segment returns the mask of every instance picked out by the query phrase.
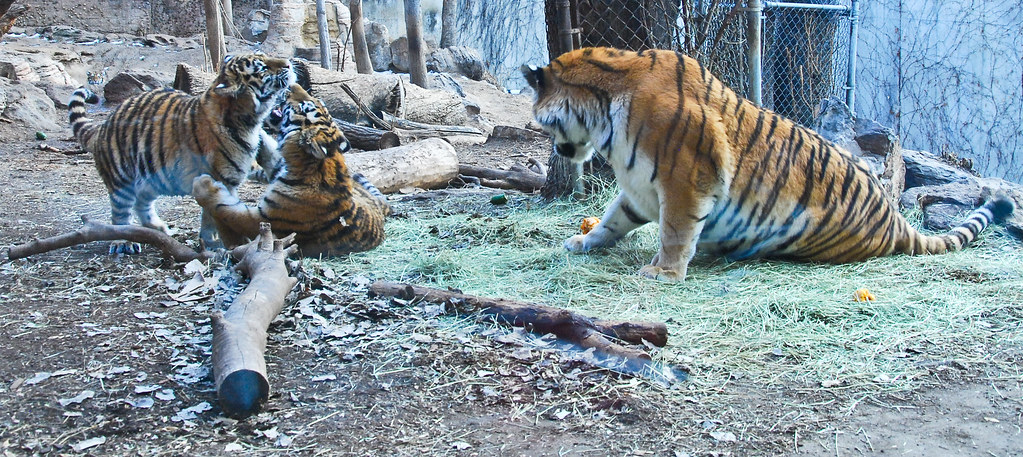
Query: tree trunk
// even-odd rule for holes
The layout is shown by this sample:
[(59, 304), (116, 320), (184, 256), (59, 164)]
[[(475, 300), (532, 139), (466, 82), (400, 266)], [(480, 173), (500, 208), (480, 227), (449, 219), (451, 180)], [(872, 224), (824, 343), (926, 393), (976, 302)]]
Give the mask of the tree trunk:
[(213, 68), (214, 72), (219, 71), (220, 66), (226, 53), (222, 23), (218, 0), (203, 0), (205, 13), (207, 36), (207, 48), (211, 61), (211, 68)]
[(456, 45), (458, 0), (443, 0), (442, 13), (442, 26), (440, 43), (439, 44), (442, 49)]
[(218, 398), (225, 415), (242, 419), (256, 413), (269, 396), (269, 384), (266, 372), (265, 352), (267, 341), (267, 330), (270, 323), (283, 309), (287, 295), (297, 282), (296, 278), (289, 276), (286, 264), (287, 257), (297, 251), (297, 246), (289, 246), (292, 237), (275, 239), (268, 223), (261, 223), (259, 238), (254, 241), (234, 251), (243, 255), (237, 268), (250, 278), (249, 283), (231, 304), (226, 312), (214, 311), (211, 316), (213, 334), (212, 353), (213, 374)]
[(236, 28), (234, 24), (233, 13), (233, 5), (232, 0), (220, 0), (220, 5), (224, 8), (222, 9), (223, 29), (225, 35), (234, 37), (237, 36), (235, 32)]
[(354, 124), (336, 119), (334, 121), (343, 132), (353, 147), (359, 149), (366, 151), (372, 151), (396, 147), (401, 145), (400, 137), (393, 132)]
[(406, 28), (408, 41), (410, 79), (412, 83), (424, 88), (428, 88), (428, 81), (426, 77), (426, 70), (425, 57), (423, 51), (422, 25), (421, 14), (420, 0), (404, 0)]
[(431, 189), (447, 186), (449, 181), (457, 178), (459, 166), (456, 152), (449, 143), (441, 139), (432, 138), (392, 148), (371, 152), (345, 154), (345, 160), (352, 173), (361, 173), (382, 192), (390, 193), (409, 188)]
[(351, 26), (354, 54), (354, 59), (356, 64), (357, 72), (363, 74), (373, 74), (372, 64), (370, 60), (368, 47), (365, 34), (365, 28), (363, 23), (362, 4), (362, 0), (350, 0), (349, 6), (352, 28)]
[(320, 61), (321, 67), (328, 70), (332, 68), (331, 59), (331, 54), (329, 33), (326, 15), (324, 0), (316, 0), (316, 11), (318, 31), (320, 56)]

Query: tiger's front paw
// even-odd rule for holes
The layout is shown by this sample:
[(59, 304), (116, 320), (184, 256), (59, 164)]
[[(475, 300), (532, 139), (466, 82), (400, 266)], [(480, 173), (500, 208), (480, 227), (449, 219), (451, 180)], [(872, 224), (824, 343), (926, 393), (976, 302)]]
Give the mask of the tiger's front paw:
[(110, 243), (108, 251), (109, 255), (128, 254), (126, 255), (139, 254), (142, 252), (142, 246), (138, 243), (125, 240), (117, 240)]
[(564, 245), (565, 249), (571, 252), (585, 252), (591, 248), (585, 244), (586, 235), (575, 235), (564, 241)]
[(686, 275), (686, 271), (684, 270), (668, 269), (653, 265), (647, 265), (642, 267), (639, 272), (640, 276), (665, 282), (674, 283), (684, 282)]
[(212, 204), (219, 200), (222, 193), (228, 192), (225, 186), (208, 175), (201, 175), (193, 179), (193, 184), (192, 195), (201, 206)]

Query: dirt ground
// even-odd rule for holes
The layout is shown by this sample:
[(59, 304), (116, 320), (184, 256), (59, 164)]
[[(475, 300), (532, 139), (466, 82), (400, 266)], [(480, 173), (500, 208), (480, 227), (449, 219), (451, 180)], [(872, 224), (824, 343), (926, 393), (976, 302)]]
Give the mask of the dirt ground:
[[(426, 308), (367, 297), (368, 278), (352, 277), (307, 260), (295, 302), (271, 326), (267, 355), (272, 395), (263, 413), (240, 422), (221, 416), (209, 372), (210, 310), (218, 305), (215, 291), (236, 287), (237, 278), (215, 264), (207, 269), (172, 264), (151, 249), (138, 256), (108, 256), (106, 243), (93, 243), (13, 261), (0, 259), (0, 445), (3, 455), (213, 455), (247, 453), (273, 455), (645, 455), (669, 456), (824, 455), (1023, 455), (1023, 391), (1019, 347), (991, 356), (1008, 364), (938, 366), (928, 388), (906, 393), (824, 391), (815, 386), (770, 384), (738, 375), (724, 385), (708, 385), (696, 371), (690, 381), (667, 387), (587, 365), (557, 351), (515, 343), (523, 336), (507, 329), (441, 316)], [(42, 150), (32, 131), (0, 122), (0, 246), (75, 230), (82, 215), (105, 222), (109, 216), (108, 199), (89, 155), (79, 154), (69, 129), (47, 133), (53, 150)], [(112, 67), (144, 54), (146, 63), (171, 68), (185, 54), (157, 46), (51, 44), (47, 46), (86, 52), (85, 67)], [(545, 158), (547, 145), (529, 140), (458, 146), (463, 161), (500, 167), (527, 157)], [(178, 227), (180, 240), (196, 240), (197, 206), (187, 198), (163, 198), (159, 204), (162, 217)], [(529, 101), (475, 95), (483, 115), (500, 124), (521, 125)], [(396, 207), (430, 202), (393, 196)], [(204, 286), (186, 294), (197, 273)], [(257, 195), (259, 186), (248, 183), (244, 195)]]

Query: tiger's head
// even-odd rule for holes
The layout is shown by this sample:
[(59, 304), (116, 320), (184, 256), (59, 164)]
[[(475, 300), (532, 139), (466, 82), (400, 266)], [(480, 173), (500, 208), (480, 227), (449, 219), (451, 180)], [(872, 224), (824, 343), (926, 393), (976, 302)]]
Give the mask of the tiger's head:
[(213, 91), (218, 94), (237, 97), (249, 90), (252, 95), (257, 114), (264, 115), (276, 104), (278, 97), (297, 79), (291, 64), (287, 59), (275, 58), (260, 54), (248, 54), (236, 56), (227, 56), (222, 64), (217, 77), (213, 84)]
[(297, 150), (321, 160), (334, 154), (347, 152), (351, 148), (348, 140), (334, 122), (329, 112), (320, 100), (310, 95), (299, 84), (292, 84), (287, 95), (285, 104), (281, 110), (280, 136), (284, 155), (288, 160), (288, 153)]
[(622, 58), (624, 52), (609, 48), (587, 48), (563, 54), (543, 68), (524, 65), (519, 69), (536, 95), (533, 106), (535, 119), (553, 138), (556, 152), (574, 162), (584, 162), (591, 157), (595, 149), (603, 150), (608, 148), (613, 131), (612, 126), (613, 102), (619, 101), (628, 90), (626, 86), (629, 75), (629, 62)]

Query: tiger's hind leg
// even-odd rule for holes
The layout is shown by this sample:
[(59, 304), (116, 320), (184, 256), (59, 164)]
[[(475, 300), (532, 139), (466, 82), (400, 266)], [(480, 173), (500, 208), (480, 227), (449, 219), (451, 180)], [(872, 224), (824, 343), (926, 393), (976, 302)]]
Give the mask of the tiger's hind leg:
[(585, 235), (576, 235), (571, 237), (564, 242), (565, 249), (574, 252), (585, 252), (596, 248), (609, 247), (613, 245), (620, 239), (633, 230), (645, 224), (650, 221), (637, 213), (626, 194), (622, 191), (608, 207), (599, 224)]
[[(111, 208), (111, 221), (112, 225), (131, 225), (131, 211), (136, 199), (134, 187), (121, 187), (119, 188), (108, 189)], [(115, 254), (134, 254), (141, 253), (141, 244), (124, 240), (115, 240), (110, 243), (108, 252), (112, 255)]]

